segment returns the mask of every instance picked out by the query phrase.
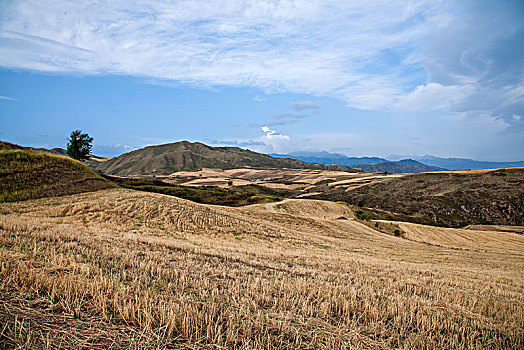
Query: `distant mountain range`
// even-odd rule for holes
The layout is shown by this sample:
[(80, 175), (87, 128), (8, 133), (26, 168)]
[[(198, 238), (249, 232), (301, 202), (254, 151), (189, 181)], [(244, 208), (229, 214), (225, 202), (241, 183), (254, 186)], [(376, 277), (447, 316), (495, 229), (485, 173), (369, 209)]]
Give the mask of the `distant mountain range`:
[(414, 160), (410, 159), (404, 159), (404, 160), (393, 162), (389, 161), (383, 162), (376, 164), (367, 164), (355, 165), (354, 167), (362, 170), (366, 172), (375, 172), (402, 173), (418, 173), (427, 172), (442, 171), (447, 170), (439, 167), (429, 166)]
[(282, 158), (289, 157), (310, 163), (321, 164), (339, 164), (361, 169), (366, 172), (378, 172), (401, 173), (413, 173), (439, 171), (446, 170), (440, 167), (432, 166), (410, 159), (406, 159), (398, 161), (388, 161), (387, 159), (376, 157), (350, 157), (336, 153), (324, 152), (293, 152), (287, 155), (281, 154), (269, 154), (272, 156)]
[(509, 168), (524, 167), (524, 161), (503, 162), (499, 162), (481, 161), (469, 159), (461, 158), (441, 158), (429, 155), (413, 157), (412, 158), (420, 162), (431, 166), (435, 166), (445, 168), (451, 170), (469, 170), (467, 169), (476, 170), (486, 169)]
[(330, 170), (357, 172), (353, 168), (343, 165), (331, 165), (313, 164), (290, 158), (274, 158), (268, 155), (254, 152), (236, 147), (213, 147), (197, 142), (182, 141), (174, 143), (145, 147), (102, 162), (96, 161), (90, 162), (90, 166), (96, 170), (107, 174), (121, 176), (135, 176), (168, 175), (178, 171), (193, 171), (205, 168), (233, 169), (247, 166), (257, 168), (284, 168)]
[(292, 158), (300, 160), (305, 162), (317, 164), (338, 164), (353, 167), (351, 166), (366, 164), (376, 164), (389, 161), (387, 159), (375, 157), (350, 157), (340, 154), (336, 153), (322, 152), (313, 152), (301, 151), (299, 152), (294, 152), (287, 154), (268, 154), (271, 156), (277, 158)]

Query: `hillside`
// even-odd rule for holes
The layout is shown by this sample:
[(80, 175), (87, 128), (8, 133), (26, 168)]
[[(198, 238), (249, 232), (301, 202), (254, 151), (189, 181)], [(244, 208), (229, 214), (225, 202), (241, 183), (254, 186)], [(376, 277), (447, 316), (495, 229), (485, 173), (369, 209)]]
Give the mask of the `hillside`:
[(408, 240), (385, 234), (354, 220), (348, 205), (320, 201), (296, 200), (238, 208), (203, 205), (172, 197), (123, 189), (114, 189), (63, 197), (3, 204), (0, 213), (0, 348), (13, 349), (301, 349), (521, 349), (524, 345), (524, 259), (524, 236), (512, 233), (449, 229), (411, 225), (402, 226)]
[(16, 145), (0, 142), (0, 202), (6, 202), (56, 196), (60, 196), (111, 188), (115, 187), (115, 185), (99, 176), (83, 164), (72, 159), (39, 152), (35, 152)]
[[(381, 181), (350, 189), (341, 187), (327, 186), (314, 189), (320, 193), (310, 197), (311, 198), (345, 201), (363, 208), (379, 209), (394, 213), (391, 217), (399, 220), (419, 222), (442, 226), (459, 227), (474, 224), (524, 225), (524, 169), (520, 168), (489, 171), (451, 172), (417, 174), (388, 178)], [(389, 217), (376, 212), (375, 217)]]
[(266, 155), (235, 147), (213, 147), (197, 142), (193, 143), (184, 141), (156, 146), (151, 146), (124, 154), (118, 157), (93, 165), (95, 169), (109, 175), (126, 176), (136, 176), (169, 175), (178, 171), (193, 171), (205, 168), (233, 169), (242, 167), (265, 168), (284, 168), (307, 169), (336, 170), (355, 172), (356, 170), (345, 166), (335, 165), (322, 165), (305, 163), (295, 159), (279, 159)]

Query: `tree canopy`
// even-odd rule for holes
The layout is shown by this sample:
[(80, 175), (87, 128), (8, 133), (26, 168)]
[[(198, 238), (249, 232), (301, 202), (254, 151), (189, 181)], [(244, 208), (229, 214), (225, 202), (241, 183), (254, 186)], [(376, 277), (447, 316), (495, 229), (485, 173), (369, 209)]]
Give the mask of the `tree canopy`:
[(82, 130), (76, 130), (71, 132), (68, 142), (66, 151), (69, 156), (75, 159), (80, 160), (88, 159), (90, 152), (92, 148), (92, 144), (93, 138), (86, 134), (82, 133)]

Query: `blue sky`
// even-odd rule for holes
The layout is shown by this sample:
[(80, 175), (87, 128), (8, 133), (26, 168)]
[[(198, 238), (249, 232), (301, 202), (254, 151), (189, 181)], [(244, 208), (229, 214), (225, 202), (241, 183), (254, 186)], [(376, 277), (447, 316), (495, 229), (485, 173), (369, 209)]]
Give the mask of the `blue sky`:
[(0, 3), (0, 139), (37, 147), (63, 147), (71, 130), (79, 128), (93, 136), (95, 154), (111, 156), (148, 145), (184, 140), (199, 141), (214, 145), (234, 145), (258, 151), (285, 153), (298, 150), (338, 152), (354, 156), (399, 154), (473, 158), (487, 160), (524, 160), (524, 1), (290, 1), (203, 1), (96, 2), (88, 1), (4, 1)]

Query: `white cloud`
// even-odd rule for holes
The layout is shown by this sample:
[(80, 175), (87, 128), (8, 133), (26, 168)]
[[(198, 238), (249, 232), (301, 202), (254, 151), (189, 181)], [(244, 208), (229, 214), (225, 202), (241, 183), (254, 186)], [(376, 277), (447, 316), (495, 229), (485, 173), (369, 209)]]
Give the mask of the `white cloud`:
[(520, 121), (522, 119), (521, 115), (519, 115), (513, 114), (512, 116), (513, 120), (518, 121)]
[(444, 0), (426, 1), (402, 5), (392, 0), (366, 1), (284, 0), (264, 1), (230, 0), (173, 2), (169, 1), (139, 2), (115, 1), (100, 3), (85, 0), (71, 1), (62, 0), (44, 1), (21, 0), (0, 3), (0, 66), (54, 72), (78, 72), (84, 74), (114, 73), (172, 80), (192, 85), (219, 85), (252, 86), (271, 91), (284, 91), (325, 95), (344, 99), (354, 106), (369, 109), (383, 106), (418, 82), (419, 76), (398, 72), (388, 64), (384, 65), (380, 58), (391, 52), (416, 57), (424, 36), (439, 26)]
[(260, 95), (257, 95), (252, 99), (257, 102), (262, 102), (266, 101), (265, 97), (264, 97)]
[(410, 111), (433, 110), (449, 110), (475, 92), (475, 87), (471, 85), (456, 85), (446, 86), (436, 83), (430, 83), (426, 85), (419, 85), (411, 92), (403, 96), (393, 106), (401, 110)]
[(261, 150), (267, 152), (283, 152), (288, 150), (289, 148), (290, 137), (287, 135), (280, 134), (275, 130), (273, 130), (266, 126), (262, 126), (261, 129), (264, 133), (260, 140), (264, 145), (264, 147), (257, 147)]

